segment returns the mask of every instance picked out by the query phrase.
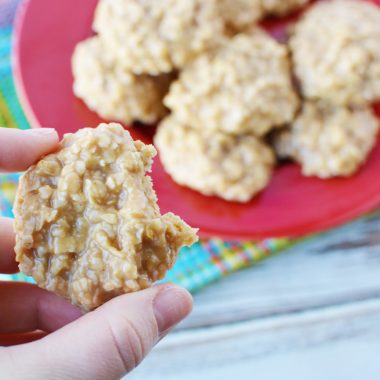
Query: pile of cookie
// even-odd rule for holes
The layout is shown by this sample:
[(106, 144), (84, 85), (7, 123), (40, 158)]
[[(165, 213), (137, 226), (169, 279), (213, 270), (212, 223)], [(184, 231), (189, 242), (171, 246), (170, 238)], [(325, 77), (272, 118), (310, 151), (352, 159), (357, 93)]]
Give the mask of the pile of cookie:
[(311, 8), (295, 26), (289, 42), (295, 72), (304, 101), (299, 114), (289, 128), (282, 131), (275, 137), (275, 145), (279, 156), (285, 158), (289, 157), (300, 163), (304, 174), (324, 178), (353, 175), (366, 160), (377, 140), (379, 122), (372, 111), (371, 104), (380, 98), (380, 9), (374, 4), (360, 0), (337, 0), (326, 2), (321, 2)]
[(256, 24), (267, 16), (279, 17), (301, 9), (309, 0), (162, 0), (154, 2), (147, 0), (99, 0), (93, 26), (98, 35), (78, 44), (73, 57), (74, 93), (102, 117), (129, 124), (135, 121), (150, 123), (161, 121), (154, 139), (163, 165), (174, 181), (207, 195), (215, 195), (230, 201), (246, 202), (268, 185), (278, 159), (292, 159), (300, 164), (304, 175), (327, 178), (353, 175), (365, 161), (376, 143), (379, 124), (370, 105), (380, 96), (380, 8), (368, 2), (359, 0), (336, 0), (317, 2), (310, 7), (290, 31), (288, 45), (280, 44)]

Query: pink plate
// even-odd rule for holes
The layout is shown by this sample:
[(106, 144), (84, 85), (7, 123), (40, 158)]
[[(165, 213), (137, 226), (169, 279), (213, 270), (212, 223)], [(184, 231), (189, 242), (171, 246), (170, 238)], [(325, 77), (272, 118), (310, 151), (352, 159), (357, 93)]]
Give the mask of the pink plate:
[[(334, 179), (326, 181), (303, 177), (296, 165), (288, 164), (277, 169), (269, 187), (260, 195), (248, 204), (230, 203), (214, 197), (206, 197), (186, 188), (176, 185), (164, 171), (158, 158), (155, 161), (152, 174), (162, 212), (172, 211), (181, 216), (193, 226), (200, 227), (202, 236), (216, 236), (228, 239), (297, 236), (321, 231), (348, 221), (375, 208), (380, 205), (380, 142), (362, 170), (354, 177), (347, 179)], [(83, 103), (74, 97), (72, 90), (72, 78), (70, 60), (75, 44), (91, 35), (91, 24), (97, 0), (30, 0), (24, 2), (18, 14), (15, 37), (14, 54), (14, 71), (18, 93), (29, 120), (33, 127), (54, 127), (62, 134), (75, 131), (84, 126), (95, 127), (101, 120), (98, 116), (88, 110)], [(141, 126), (129, 129), (134, 137), (148, 143), (152, 141), (153, 127)], [(265, 26), (278, 38), (283, 37), (286, 23), (292, 20), (266, 22)], [(380, 4), (380, 0), (373, 1)]]

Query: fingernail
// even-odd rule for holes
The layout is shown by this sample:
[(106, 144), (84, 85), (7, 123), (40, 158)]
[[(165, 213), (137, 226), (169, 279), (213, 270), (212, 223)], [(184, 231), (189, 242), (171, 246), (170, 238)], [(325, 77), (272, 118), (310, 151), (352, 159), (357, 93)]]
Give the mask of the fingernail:
[(170, 330), (187, 316), (191, 312), (192, 306), (192, 297), (186, 290), (176, 286), (170, 285), (161, 288), (153, 301), (153, 308), (159, 331), (160, 337)]
[(53, 128), (37, 128), (33, 129), (25, 130), (27, 131), (25, 132), (31, 135), (41, 136), (56, 135), (57, 133), (55, 129)]

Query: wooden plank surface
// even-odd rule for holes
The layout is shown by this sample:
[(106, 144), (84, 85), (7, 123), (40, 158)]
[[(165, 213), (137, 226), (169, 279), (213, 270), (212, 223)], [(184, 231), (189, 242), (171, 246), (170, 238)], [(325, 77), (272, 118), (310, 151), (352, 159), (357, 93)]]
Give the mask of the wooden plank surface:
[(341, 379), (380, 379), (380, 361), (378, 357), (380, 346), (380, 212), (373, 216), (298, 244), (285, 252), (258, 265), (230, 276), (196, 294), (194, 312), (178, 329), (159, 345), (141, 367), (128, 378), (135, 379), (228, 379), (233, 375), (243, 379)]
[(380, 347), (380, 300), (372, 300), (334, 308), (320, 309), (302, 313), (243, 322), (227, 326), (219, 325), (218, 327), (183, 331), (172, 335), (160, 344), (146, 361), (127, 379), (183, 379), (187, 380), (240, 379), (322, 380), (351, 379), (376, 380), (380, 378), (380, 364), (378, 355)]

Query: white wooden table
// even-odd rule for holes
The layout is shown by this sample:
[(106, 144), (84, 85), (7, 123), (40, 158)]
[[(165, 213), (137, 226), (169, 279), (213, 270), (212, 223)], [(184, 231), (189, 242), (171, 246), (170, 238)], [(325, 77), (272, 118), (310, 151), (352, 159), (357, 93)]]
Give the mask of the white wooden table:
[(373, 216), (301, 243), (281, 254), (214, 284), (195, 295), (195, 306), (192, 315), (165, 340), (160, 343), (142, 365), (126, 378), (128, 379), (203, 380), (225, 379), (290, 380), (380, 380), (380, 213)]

